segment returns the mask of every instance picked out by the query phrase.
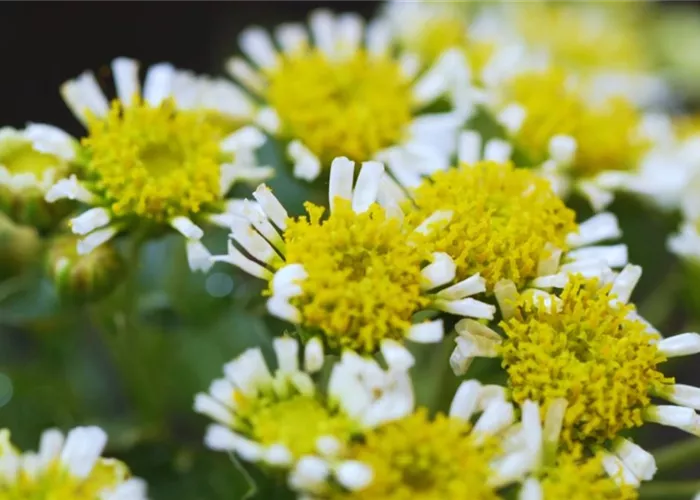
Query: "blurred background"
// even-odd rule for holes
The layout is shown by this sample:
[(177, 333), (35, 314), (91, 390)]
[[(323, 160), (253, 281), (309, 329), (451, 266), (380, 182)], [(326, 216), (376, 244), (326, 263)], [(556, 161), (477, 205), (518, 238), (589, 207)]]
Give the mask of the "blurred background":
[[(135, 474), (148, 480), (152, 499), (238, 499), (248, 492), (247, 476), (222, 455), (204, 450), (201, 442), (207, 420), (191, 412), (192, 397), (220, 373), (221, 366), (251, 344), (260, 345), (269, 352), (271, 333), (280, 334), (284, 326), (264, 315), (259, 293), (261, 285), (222, 265), (206, 276), (189, 272), (180, 238), (166, 238), (146, 244), (138, 273), (139, 325), (129, 325), (106, 313), (115, 303), (80, 306), (62, 305), (38, 271), (16, 279), (0, 280), (0, 427), (11, 427), (14, 440), (24, 448), (34, 448), (42, 429), (54, 426), (63, 428), (92, 423), (103, 426), (110, 435), (108, 454), (126, 460)], [(84, 132), (59, 97), (58, 85), (88, 69), (107, 75), (109, 61), (118, 56), (137, 58), (144, 66), (163, 61), (200, 73), (221, 75), (226, 58), (235, 52), (238, 32), (252, 24), (271, 26), (290, 20), (303, 21), (311, 10), (322, 6), (372, 16), (380, 2), (140, 2), (0, 3), (0, 46), (3, 50), (0, 89), (0, 123), (21, 128), (27, 121), (52, 123), (79, 137)], [(632, 261), (643, 265), (646, 272), (636, 297), (644, 314), (663, 331), (672, 333), (695, 326), (692, 313), (700, 302), (692, 274), (665, 251), (665, 238), (678, 225), (676, 216), (660, 214), (632, 199), (621, 198), (612, 209), (621, 217)], [(663, 7), (679, 20), (669, 24), (669, 49), (663, 63), (678, 73), (674, 83), (690, 106), (697, 104), (698, 72), (683, 57), (700, 66), (698, 45), (678, 46), (678, 36), (685, 27), (686, 9), (697, 9), (697, 2), (669, 3)], [(660, 446), (682, 437), (680, 433), (655, 426), (640, 438), (650, 446)], [(697, 361), (672, 366), (673, 374), (685, 383), (700, 384)], [(436, 386), (420, 381), (419, 400), (437, 402)], [(284, 498), (282, 490), (273, 485), (259, 492), (257, 498)], [(224, 251), (224, 234), (206, 243), (214, 250)], [(700, 468), (691, 467), (677, 477), (700, 478)], [(418, 353), (426, 366), (435, 361), (435, 354)], [(119, 293), (112, 301), (129, 300)], [(581, 220), (589, 214), (579, 207)]]

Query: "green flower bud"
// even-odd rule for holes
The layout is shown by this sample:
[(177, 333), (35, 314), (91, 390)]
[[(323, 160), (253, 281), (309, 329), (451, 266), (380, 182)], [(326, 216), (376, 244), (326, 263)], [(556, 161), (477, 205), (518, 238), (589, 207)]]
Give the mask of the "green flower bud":
[(66, 200), (51, 204), (46, 202), (44, 198), (46, 193), (55, 182), (69, 174), (77, 157), (78, 147), (77, 142), (70, 136), (61, 130), (48, 125), (32, 124), (25, 129), (19, 130), (9, 127), (0, 128), (0, 210), (18, 223), (33, 226), (42, 231), (52, 229), (71, 209), (73, 204)]
[(0, 213), (0, 280), (2, 280), (18, 275), (33, 264), (38, 262), (42, 246), (42, 242), (36, 230), (32, 227), (16, 225), (6, 216)]
[(104, 297), (112, 292), (125, 276), (125, 261), (115, 247), (109, 243), (101, 245), (86, 255), (79, 255), (77, 251), (77, 238), (72, 235), (61, 235), (52, 241), (47, 253), (47, 271), (55, 286), (59, 297), (64, 300), (74, 302), (91, 302)]

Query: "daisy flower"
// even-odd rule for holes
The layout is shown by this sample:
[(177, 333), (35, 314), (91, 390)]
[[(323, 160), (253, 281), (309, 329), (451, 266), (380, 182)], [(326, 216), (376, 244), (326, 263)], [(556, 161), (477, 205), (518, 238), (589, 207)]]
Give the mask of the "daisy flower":
[[(58, 181), (47, 191), (46, 200), (50, 202), (66, 198), (80, 201), (89, 209), (71, 220), (72, 232), (83, 237), (78, 246), (79, 253), (85, 254), (122, 232), (136, 229), (171, 227), (187, 238), (188, 258), (192, 269), (206, 269), (209, 265), (209, 254), (200, 241), (203, 231), (198, 224), (219, 222), (220, 214), (226, 211), (228, 191), (236, 180), (260, 181), (272, 174), (271, 168), (256, 168), (254, 151), (265, 142), (264, 134), (252, 127), (246, 127), (226, 135), (221, 127), (211, 124), (211, 108), (193, 109), (192, 101), (203, 100), (201, 89), (194, 88), (188, 105), (181, 110), (176, 102), (187, 98), (187, 76), (166, 63), (149, 67), (141, 94), (136, 61), (119, 57), (111, 63), (118, 97), (110, 105), (91, 71), (63, 84), (61, 92), (70, 109), (88, 129), (88, 136), (82, 140), (86, 161), (78, 174)], [(221, 109), (220, 116), (226, 116), (226, 109)]]
[(25, 128), (20, 130), (10, 127), (0, 128), (0, 209), (17, 222), (49, 230), (66, 212), (66, 205), (52, 206), (43, 201), (45, 194), (56, 181), (69, 175), (76, 160), (78, 148), (77, 141), (61, 129), (45, 124), (30, 124)]
[(373, 159), (386, 161), (393, 175), (402, 182), (414, 182), (419, 175), (447, 167), (455, 144), (457, 131), (466, 117), (464, 111), (428, 112), (426, 108), (440, 99), (463, 71), (460, 59), (448, 54), (429, 69), (420, 72), (420, 63), (410, 54), (394, 55), (391, 49), (391, 33), (386, 23), (377, 20), (365, 28), (363, 19), (354, 14), (335, 15), (325, 10), (316, 10), (309, 17), (309, 29), (298, 23), (284, 24), (275, 29), (274, 40), (262, 28), (252, 27), (240, 34), (239, 45), (248, 60), (237, 56), (229, 61), (228, 68), (232, 76), (254, 95), (260, 103), (253, 119), (274, 136), (288, 141), (287, 154), (293, 160), (295, 176), (308, 180), (316, 179), (333, 158), (343, 156), (356, 160)]
[(213, 381), (208, 394), (197, 394), (194, 409), (218, 422), (210, 426), (205, 439), (207, 446), (214, 450), (234, 452), (244, 460), (284, 470), (289, 468), (303, 456), (317, 453), (325, 457), (336, 456), (355, 435), (384, 422), (403, 417), (413, 407), (413, 390), (406, 370), (414, 363), (411, 354), (396, 343), (386, 349), (384, 358), (390, 368), (384, 371), (376, 362), (346, 351), (332, 369), (326, 389), (322, 389), (312, 376), (322, 368), (324, 355), (321, 342), (316, 338), (307, 342), (302, 355), (298, 341), (284, 336), (272, 341), (278, 364), (272, 374), (258, 347), (249, 349), (224, 367), (225, 378)]
[(480, 500), (501, 498), (499, 490), (521, 480), (538, 462), (539, 443), (531, 437), (525, 444), (507, 439), (514, 430), (521, 428), (537, 436), (539, 421), (531, 419), (516, 424), (514, 407), (501, 397), (495, 397), (476, 381), (465, 381), (459, 388), (453, 400), (448, 414), (439, 413), (431, 417), (425, 408), (419, 408), (404, 417), (378, 426), (359, 437), (340, 456), (341, 466), (332, 462), (322, 469), (318, 457), (305, 457), (298, 462), (290, 477), (313, 498), (403, 499), (415, 496), (422, 498), (471, 498)]
[[(365, 161), (353, 186), (355, 164), (346, 158), (336, 158), (331, 167), (329, 185), (329, 214), (322, 207), (306, 203), (307, 216), (290, 218), (282, 205), (267, 187), (262, 185), (253, 193), (258, 205), (249, 202), (241, 204), (239, 216), (231, 219), (231, 240), (228, 255), (213, 258), (237, 266), (249, 273), (269, 282), (268, 310), (273, 315), (297, 325), (304, 331), (320, 334), (331, 349), (346, 348), (369, 354), (375, 352), (385, 340), (411, 340), (419, 342), (438, 342), (443, 336), (442, 320), (418, 321), (415, 315), (432, 310), (479, 318), (491, 319), (496, 308), (469, 297), (484, 290), (484, 280), (476, 274), (453, 284), (456, 263), (446, 253), (430, 251), (419, 242), (423, 235), (439, 232), (449, 223), (451, 212), (439, 209), (427, 215), (421, 224), (408, 228), (403, 222), (401, 209), (380, 188), (387, 178), (381, 163)], [(386, 201), (386, 207), (376, 201), (378, 197)]]
[(406, 220), (409, 227), (419, 227), (424, 219), (437, 210), (448, 211), (453, 214), (450, 224), (441, 230), (421, 235), (421, 243), (431, 251), (448, 254), (456, 266), (456, 279), (461, 280), (477, 274), (485, 280), (487, 294), (491, 294), (507, 281), (519, 290), (529, 287), (550, 287), (565, 280), (571, 270), (597, 275), (611, 267), (622, 267), (628, 262), (625, 245), (593, 245), (621, 236), (616, 217), (608, 213), (600, 214), (580, 224), (576, 224), (575, 215), (556, 194), (549, 183), (532, 170), (515, 168), (508, 160), (512, 147), (499, 139), (489, 140), (482, 150), (482, 138), (472, 131), (461, 134), (459, 150), (460, 165), (449, 170), (435, 173), (402, 199), (402, 193), (394, 188), (391, 192), (406, 209)]
[(539, 167), (545, 176), (549, 177), (563, 197), (573, 190), (585, 195), (596, 210), (601, 210), (613, 200), (612, 190), (619, 187), (615, 173), (637, 170), (641, 159), (651, 144), (644, 134), (642, 115), (635, 105), (621, 96), (594, 98), (583, 82), (555, 65), (544, 68), (523, 71), (504, 82), (495, 90), (488, 105), (502, 125), (507, 135), (530, 165)]
[[(700, 408), (700, 389), (676, 382), (661, 371), (661, 365), (669, 358), (700, 353), (700, 334), (686, 333), (664, 338), (627, 303), (641, 274), (641, 268), (629, 265), (610, 281), (573, 275), (558, 294), (528, 291), (519, 295), (498, 297), (503, 319), (500, 324), (502, 335), (480, 323), (466, 321), (456, 324), (458, 356), (468, 358), (478, 356), (499, 358), (508, 376), (508, 388), (515, 403), (531, 398), (547, 409), (556, 400), (563, 399), (568, 404), (560, 435), (561, 449), (568, 451), (581, 447), (591, 450), (605, 449), (612, 441), (615, 452), (616, 440), (622, 432), (652, 422), (674, 427), (700, 436), (700, 417), (695, 410)], [(665, 399), (674, 405), (652, 404), (652, 397)]]
[(107, 500), (146, 500), (146, 484), (138, 478), (131, 478), (127, 466), (119, 461), (100, 457), (107, 440), (105, 432), (97, 427), (77, 427), (64, 436), (59, 430), (47, 430), (42, 434), (38, 452), (20, 452), (10, 443), (10, 434), (8, 430), (0, 430), (0, 497), (5, 498), (59, 498), (63, 500), (80, 500), (84, 499)]
[[(529, 477), (522, 483), (517, 500), (554, 500), (559, 499), (586, 500), (591, 498), (613, 500), (634, 500), (638, 498), (637, 488), (641, 479), (650, 479), (656, 470), (653, 456), (625, 438), (615, 438), (615, 454), (599, 450), (594, 456), (584, 456), (580, 453), (557, 453), (559, 435), (563, 425), (567, 402), (563, 399), (552, 401), (545, 414), (543, 425), (532, 435), (525, 434), (526, 428), (521, 429), (510, 438), (514, 441), (520, 441), (524, 443), (541, 438), (542, 442), (538, 455), (539, 463), (534, 466)], [(522, 407), (522, 422), (531, 419), (536, 422), (540, 419), (538, 404), (527, 402)], [(531, 427), (537, 428), (534, 422)]]

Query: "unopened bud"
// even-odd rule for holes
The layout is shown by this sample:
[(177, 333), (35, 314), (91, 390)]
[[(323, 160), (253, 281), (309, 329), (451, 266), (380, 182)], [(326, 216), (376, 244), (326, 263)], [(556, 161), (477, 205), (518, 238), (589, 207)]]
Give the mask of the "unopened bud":
[(35, 228), (17, 225), (11, 221), (8, 217), (0, 212), (0, 280), (6, 279), (19, 274), (35, 263), (39, 261), (42, 243)]
[(109, 243), (103, 244), (86, 255), (79, 255), (77, 251), (77, 239), (72, 235), (62, 235), (52, 241), (47, 254), (47, 260), (48, 274), (54, 283), (59, 296), (65, 300), (79, 302), (88, 302), (97, 300), (111, 293), (121, 281), (125, 274), (125, 262), (117, 250)]

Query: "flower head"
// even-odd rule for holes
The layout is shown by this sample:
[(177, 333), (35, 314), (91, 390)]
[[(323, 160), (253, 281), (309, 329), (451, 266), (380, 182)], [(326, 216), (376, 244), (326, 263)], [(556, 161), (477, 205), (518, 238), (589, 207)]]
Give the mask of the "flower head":
[(100, 458), (100, 455), (107, 441), (107, 435), (98, 427), (79, 427), (70, 431), (65, 437), (57, 429), (43, 432), (38, 452), (18, 452), (9, 441), (10, 435), (8, 430), (0, 430), (0, 462), (2, 469), (0, 476), (0, 497), (11, 499), (47, 499), (58, 498), (65, 500), (146, 500), (146, 486), (142, 480), (129, 477), (129, 471), (125, 465), (117, 460)]
[[(504, 318), (500, 325), (503, 336), (483, 325), (472, 321), (465, 321), (457, 325), (458, 339), (457, 352), (466, 357), (473, 356), (500, 357), (508, 377), (508, 386), (515, 401), (536, 400), (546, 409), (556, 401), (564, 400), (567, 407), (561, 430), (561, 446), (566, 450), (575, 450), (580, 447), (594, 450), (617, 438), (621, 432), (651, 422), (674, 426), (696, 435), (700, 434), (700, 418), (694, 410), (700, 408), (700, 389), (675, 383), (661, 371), (661, 366), (669, 357), (700, 353), (700, 334), (688, 333), (664, 339), (626, 303), (642, 271), (636, 266), (628, 266), (611, 280), (572, 275), (559, 294), (550, 294), (540, 291), (528, 291), (518, 297), (499, 300)], [(664, 398), (680, 406), (658, 406), (652, 403), (652, 397)]]
[[(90, 209), (71, 221), (73, 232), (84, 237), (79, 246), (79, 252), (87, 253), (120, 232), (138, 225), (142, 227), (169, 225), (188, 238), (188, 255), (191, 267), (199, 269), (208, 267), (208, 253), (199, 241), (203, 232), (196, 223), (219, 223), (220, 213), (225, 212), (228, 193), (235, 180), (259, 181), (271, 175), (271, 168), (256, 167), (254, 152), (266, 139), (256, 128), (245, 127), (228, 134), (212, 121), (213, 110), (205, 98), (211, 90), (208, 83), (164, 64), (152, 66), (146, 76), (143, 93), (139, 91), (138, 63), (119, 57), (112, 64), (118, 98), (109, 105), (92, 73), (87, 72), (63, 85), (62, 93), (71, 110), (88, 127), (88, 135), (82, 142), (87, 160), (78, 175), (59, 181), (48, 190), (45, 198), (50, 202), (66, 198), (80, 201)], [(223, 105), (217, 116), (226, 119), (228, 110)], [(195, 103), (208, 103), (199, 110)], [(178, 105), (178, 100), (186, 103), (182, 109)], [(198, 98), (189, 96), (196, 91)]]
[(40, 229), (50, 229), (66, 212), (66, 206), (49, 206), (44, 200), (44, 195), (56, 181), (69, 175), (76, 161), (78, 145), (77, 141), (60, 129), (46, 124), (29, 124), (25, 129), (19, 130), (9, 127), (0, 128), (0, 210), (4, 211), (17, 222), (34, 226)]
[(249, 349), (224, 367), (226, 378), (214, 381), (208, 394), (199, 394), (195, 401), (195, 409), (219, 422), (210, 427), (205, 441), (211, 449), (235, 451), (242, 459), (284, 469), (291, 467), (301, 457), (316, 453), (326, 457), (336, 456), (355, 435), (386, 421), (399, 418), (411, 410), (413, 403), (413, 391), (406, 370), (413, 362), (411, 354), (396, 345), (402, 363), (387, 355), (386, 360), (390, 367), (387, 372), (374, 362), (347, 351), (332, 370), (327, 390), (321, 390), (312, 376), (323, 365), (323, 348), (317, 338), (310, 341), (304, 347), (302, 368), (299, 359), (301, 355), (297, 340), (285, 337), (275, 339), (274, 344), (277, 360), (277, 369), (271, 373), (258, 348)]
[[(429, 499), (453, 498), (498, 499), (502, 488), (520, 480), (538, 463), (539, 445), (533, 448), (531, 439), (526, 443), (511, 441), (506, 437), (521, 428), (526, 432), (538, 432), (527, 422), (515, 425), (515, 413), (512, 405), (504, 400), (502, 393), (495, 396), (484, 386), (475, 381), (468, 381), (461, 384), (454, 398), (448, 415), (439, 413), (432, 418), (424, 408), (417, 409), (402, 418), (388, 422), (362, 434), (331, 464), (326, 476), (311, 482), (306, 461), (300, 461), (290, 477), (293, 485), (295, 478), (308, 479), (297, 483), (306, 491), (310, 491), (320, 498), (367, 498), (404, 499), (416, 496)], [(480, 414), (473, 424), (473, 416)]]
[(309, 180), (315, 179), (329, 162), (338, 155), (355, 160), (390, 158), (389, 166), (397, 177), (414, 180), (417, 175), (433, 168), (446, 168), (463, 115), (459, 113), (426, 114), (421, 110), (445, 93), (462, 64), (453, 54), (417, 78), (418, 66), (413, 59), (396, 57), (391, 53), (389, 28), (379, 20), (365, 28), (360, 17), (352, 14), (336, 16), (325, 10), (312, 12), (309, 23), (313, 44), (305, 26), (293, 23), (282, 25), (274, 31), (279, 50), (265, 31), (257, 27), (244, 31), (240, 38), (241, 50), (257, 68), (252, 68), (245, 59), (236, 57), (229, 62), (229, 71), (234, 77), (265, 103), (255, 120), (271, 133), (289, 141), (287, 152), (294, 162), (295, 176)]
[(481, 137), (472, 132), (464, 132), (460, 141), (460, 166), (427, 178), (404, 201), (409, 226), (418, 226), (425, 217), (437, 210), (447, 210), (453, 213), (451, 221), (444, 229), (424, 235), (421, 240), (432, 252), (445, 252), (455, 261), (457, 280), (479, 273), (485, 279), (487, 292), (492, 293), (501, 280), (509, 280), (519, 290), (530, 286), (549, 287), (555, 281), (562, 282), (569, 270), (576, 269), (595, 274), (607, 266), (619, 267), (628, 263), (625, 246), (589, 246), (595, 243), (618, 237), (620, 233), (615, 217), (610, 214), (601, 214), (579, 225), (575, 224), (573, 211), (568, 209), (547, 181), (532, 170), (516, 168), (507, 160), (511, 146), (500, 140), (488, 141), (481, 159)]
[[(345, 158), (337, 158), (331, 167), (329, 191), (330, 212), (324, 217), (324, 209), (307, 203), (307, 216), (290, 218), (282, 205), (265, 186), (258, 187), (254, 195), (259, 204), (244, 203), (240, 209), (241, 217), (234, 217), (231, 222), (233, 242), (228, 254), (214, 259), (228, 262), (270, 282), (268, 308), (271, 314), (290, 321), (313, 333), (319, 333), (333, 350), (344, 347), (365, 353), (374, 353), (385, 340), (402, 340), (406, 338), (423, 342), (439, 341), (442, 337), (441, 320), (415, 323), (415, 315), (428, 309), (481, 318), (491, 318), (495, 308), (468, 297), (485, 289), (483, 279), (476, 274), (450, 286), (455, 276), (454, 261), (444, 253), (432, 252), (419, 242), (418, 236), (442, 229), (449, 221), (451, 212), (437, 211), (426, 217), (423, 224), (410, 229), (403, 223), (401, 210), (381, 191), (385, 176), (381, 163), (365, 162), (353, 189), (354, 163)], [(377, 196), (388, 201), (385, 207), (376, 202)]]

